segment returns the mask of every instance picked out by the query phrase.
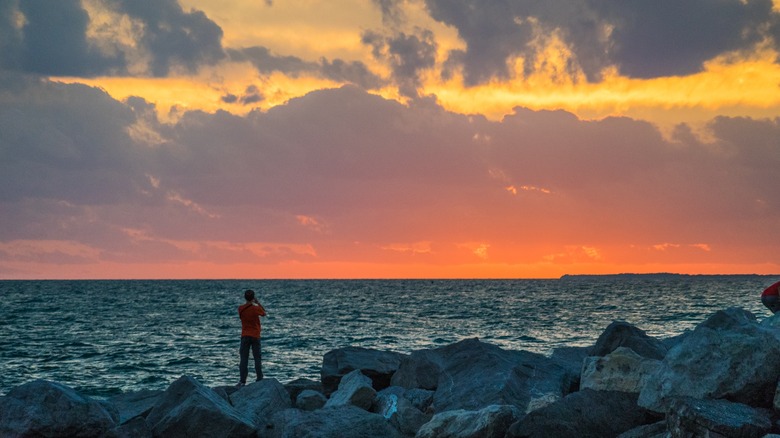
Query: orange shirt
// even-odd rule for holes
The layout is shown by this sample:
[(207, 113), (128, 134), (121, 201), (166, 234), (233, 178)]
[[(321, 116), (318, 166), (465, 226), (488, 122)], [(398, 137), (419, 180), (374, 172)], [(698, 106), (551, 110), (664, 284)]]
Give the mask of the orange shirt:
[(780, 282), (777, 282), (768, 287), (763, 291), (761, 296), (776, 296), (780, 295)]
[(247, 303), (238, 307), (239, 314), (242, 324), (242, 329), (241, 336), (248, 336), (260, 339), (261, 329), (260, 316), (264, 316), (267, 314), (261, 305), (254, 305), (251, 303)]

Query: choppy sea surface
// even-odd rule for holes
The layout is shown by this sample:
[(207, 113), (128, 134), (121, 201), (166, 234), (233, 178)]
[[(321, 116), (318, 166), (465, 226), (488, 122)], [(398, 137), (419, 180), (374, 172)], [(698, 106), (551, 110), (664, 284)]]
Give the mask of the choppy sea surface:
[(269, 314), (263, 321), (262, 351), (264, 374), (285, 383), (299, 377), (318, 379), (324, 353), (336, 348), (355, 346), (408, 353), (417, 349), (434, 348), (474, 336), (504, 348), (549, 354), (555, 347), (592, 345), (612, 320), (626, 320), (656, 337), (674, 336), (692, 328), (715, 311), (736, 305), (754, 313), (760, 320), (770, 315), (758, 300), (762, 290), (780, 277), (766, 276), (653, 276), (566, 277), (552, 280), (396, 280), (74, 281), (0, 281), (0, 395), (15, 386), (37, 378), (59, 381), (91, 396), (103, 396), (143, 389), (163, 389), (183, 374), (193, 375), (209, 386), (235, 384), (238, 379), (238, 351), (240, 328), (236, 307), (243, 303), (243, 290), (255, 289)]

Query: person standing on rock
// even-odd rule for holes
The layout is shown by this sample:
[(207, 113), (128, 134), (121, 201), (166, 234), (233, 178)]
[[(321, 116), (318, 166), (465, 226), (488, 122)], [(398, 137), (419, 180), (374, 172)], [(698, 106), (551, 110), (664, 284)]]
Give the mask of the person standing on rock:
[(253, 290), (246, 290), (244, 295), (246, 303), (238, 307), (238, 311), (242, 326), (241, 339), (239, 352), (240, 354), (240, 362), (239, 366), (240, 376), (240, 383), (236, 386), (241, 387), (245, 385), (248, 375), (248, 368), (249, 352), (251, 348), (253, 356), (256, 374), (256, 380), (259, 381), (263, 379), (260, 338), (261, 332), (261, 326), (260, 317), (266, 316), (266, 312), (264, 308), (257, 299)]
[(780, 309), (780, 280), (765, 289), (761, 296), (761, 300), (764, 305), (773, 313), (777, 313)]

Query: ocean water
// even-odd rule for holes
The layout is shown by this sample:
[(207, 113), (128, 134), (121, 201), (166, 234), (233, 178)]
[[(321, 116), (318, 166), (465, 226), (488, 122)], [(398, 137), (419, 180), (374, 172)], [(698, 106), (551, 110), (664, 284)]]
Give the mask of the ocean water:
[(285, 383), (299, 377), (318, 379), (324, 353), (338, 347), (357, 346), (408, 353), (417, 349), (433, 348), (473, 337), (513, 350), (526, 350), (546, 354), (561, 346), (590, 346), (613, 320), (625, 320), (658, 337), (670, 337), (692, 328), (718, 309), (736, 306), (753, 312), (760, 320), (770, 315), (758, 300), (761, 290), (779, 278), (768, 276), (660, 276), (565, 277), (557, 280), (355, 280), (161, 281), (0, 281), (0, 395), (15, 386), (40, 377), (61, 382), (89, 395), (102, 396), (143, 389), (163, 389), (183, 374), (193, 375), (209, 386), (236, 384), (238, 377), (238, 346), (241, 328), (236, 310), (247, 287), (256, 290), (269, 315), (263, 319), (263, 363), (265, 375)]

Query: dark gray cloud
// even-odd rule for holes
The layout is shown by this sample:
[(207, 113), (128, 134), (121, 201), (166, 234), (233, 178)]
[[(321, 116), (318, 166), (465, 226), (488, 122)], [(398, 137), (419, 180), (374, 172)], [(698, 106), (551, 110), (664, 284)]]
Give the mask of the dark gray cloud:
[[(135, 171), (142, 162), (138, 149), (127, 133), (127, 129), (136, 119), (131, 109), (109, 97), (105, 92), (82, 85), (68, 85), (46, 82), (41, 85), (36, 79), (17, 79), (13, 81), (3, 80), (0, 88), (6, 95), (0, 106), (0, 201), (16, 201), (27, 198), (62, 199), (78, 204), (98, 204), (124, 198), (133, 192), (138, 181)], [(38, 95), (37, 99), (26, 99), (30, 95)]]
[[(138, 56), (137, 51), (143, 52), (141, 56), (149, 59), (148, 73), (155, 76), (166, 76), (173, 67), (194, 71), (201, 65), (214, 64), (225, 56), (221, 43), (222, 30), (202, 12), (196, 10), (185, 12), (176, 0), (153, 1), (145, 0), (105, 0), (104, 6), (141, 24), (136, 27), (136, 47), (129, 47), (116, 40), (90, 41), (87, 35), (90, 19), (80, 0), (49, 1), (45, 0), (0, 0), (0, 67), (11, 70), (46, 75), (94, 76), (99, 75), (127, 74), (129, 58)], [(106, 31), (104, 37), (111, 33)]]
[(526, 74), (539, 54), (536, 41), (558, 31), (573, 51), (579, 64), (590, 80), (598, 80), (601, 69), (614, 64), (626, 75), (644, 78), (672, 75), (684, 75), (700, 71), (704, 62), (726, 52), (749, 48), (763, 37), (767, 27), (778, 20), (778, 13), (772, 11), (772, 0), (695, 0), (682, 2), (673, 0), (654, 1), (632, 0), (618, 2), (607, 0), (552, 0), (544, 2), (525, 0), (425, 0), (433, 18), (456, 28), (467, 45), (466, 49), (451, 53), (451, 62), (462, 66), (467, 84), (473, 85), (494, 78), (507, 78), (511, 73), (507, 62), (520, 55), (526, 59)]
[(369, 70), (367, 66), (363, 63), (358, 61), (348, 62), (338, 59), (332, 61), (322, 58), (320, 61), (320, 70), (323, 77), (337, 82), (344, 83), (353, 84), (367, 90), (377, 89), (384, 85), (385, 81), (380, 77)]
[(372, 0), (380, 9), (382, 13), (383, 23), (386, 25), (392, 26), (397, 25), (404, 21), (405, 16), (400, 6), (403, 2), (403, 0)]
[(191, 71), (195, 71), (201, 65), (215, 64), (225, 56), (221, 42), (223, 34), (222, 29), (201, 11), (193, 10), (186, 12), (182, 9), (177, 0), (108, 0), (119, 11), (144, 23), (143, 32), (138, 41), (147, 49), (151, 56), (151, 73), (156, 76), (165, 76), (173, 67), (182, 66)]
[(292, 56), (280, 56), (272, 53), (267, 47), (256, 46), (239, 49), (227, 49), (231, 60), (238, 62), (249, 62), (262, 74), (269, 74), (278, 72), (295, 77), (302, 74), (312, 74), (338, 82), (352, 84), (368, 90), (379, 88), (384, 84), (382, 78), (370, 71), (366, 65), (359, 61), (348, 62), (338, 59), (331, 61), (323, 57), (317, 62), (304, 61), (300, 58)]
[(432, 68), (435, 64), (436, 60), (437, 43), (432, 32), (428, 30), (418, 29), (416, 34), (408, 35), (402, 31), (390, 36), (371, 31), (364, 32), (362, 38), (363, 43), (372, 47), (372, 53), (375, 58), (388, 63), (392, 71), (392, 76), (402, 95), (410, 97), (418, 97), (420, 84), (420, 74), (423, 70)]
[(249, 105), (263, 101), (265, 99), (258, 87), (254, 85), (249, 85), (246, 89), (243, 96), (240, 97), (240, 102), (245, 105)]
[(43, 0), (18, 1), (3, 1), (0, 7), (4, 21), (2, 33), (3, 41), (0, 45), (0, 66), (11, 69), (46, 75), (76, 75), (91, 76), (102, 73), (121, 70), (125, 63), (122, 55), (104, 55), (89, 43), (85, 35), (90, 19), (78, 0), (66, 0), (54, 2)]
[(308, 62), (293, 56), (280, 56), (272, 53), (268, 48), (260, 46), (255, 46), (238, 49), (228, 49), (227, 52), (231, 60), (237, 62), (250, 62), (260, 73), (267, 74), (278, 72), (293, 76), (308, 72), (316, 71), (318, 67), (316, 63)]

